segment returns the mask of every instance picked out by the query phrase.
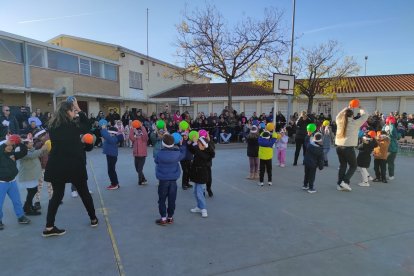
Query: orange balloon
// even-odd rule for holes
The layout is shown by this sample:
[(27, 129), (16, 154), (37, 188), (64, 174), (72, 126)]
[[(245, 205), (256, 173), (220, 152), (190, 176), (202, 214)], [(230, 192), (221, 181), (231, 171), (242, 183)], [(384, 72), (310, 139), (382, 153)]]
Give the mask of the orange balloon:
[(373, 130), (372, 130), (368, 132), (368, 135), (372, 138), (374, 139), (376, 136), (376, 132)]
[(84, 135), (83, 138), (84, 143), (89, 144), (93, 144), (93, 136), (90, 134), (88, 133)]
[(358, 99), (354, 99), (350, 101), (349, 106), (352, 108), (358, 108), (360, 105), (360, 103)]
[(133, 123), (131, 124), (133, 128), (137, 129), (141, 127), (142, 125), (142, 124), (139, 120), (135, 120), (131, 122)]

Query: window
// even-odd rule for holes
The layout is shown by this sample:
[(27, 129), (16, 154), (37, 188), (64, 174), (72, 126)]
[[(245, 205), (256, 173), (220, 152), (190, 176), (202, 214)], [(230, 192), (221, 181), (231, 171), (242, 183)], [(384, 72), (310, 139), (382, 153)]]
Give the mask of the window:
[(48, 66), (49, 68), (68, 72), (77, 73), (79, 72), (78, 57), (67, 54), (60, 52), (49, 50), (48, 51)]
[(81, 58), (79, 59), (80, 67), (80, 74), (87, 75), (91, 75), (91, 69), (90, 60)]
[(117, 70), (116, 66), (110, 64), (106, 64), (104, 65), (105, 75), (105, 79), (116, 81), (117, 79)]
[(129, 86), (130, 88), (139, 89), (143, 90), (142, 85), (142, 74), (137, 72), (131, 71), (129, 71)]
[(3, 60), (12, 62), (23, 63), (22, 44), (22, 43), (17, 42), (0, 38), (0, 59)]
[(92, 76), (103, 78), (104, 74), (104, 67), (102, 62), (95, 61), (91, 61), (91, 72)]
[(28, 53), (28, 61), (29, 65), (42, 67), (46, 67), (45, 64), (45, 52), (44, 48), (38, 47), (32, 45), (28, 45), (27, 47)]

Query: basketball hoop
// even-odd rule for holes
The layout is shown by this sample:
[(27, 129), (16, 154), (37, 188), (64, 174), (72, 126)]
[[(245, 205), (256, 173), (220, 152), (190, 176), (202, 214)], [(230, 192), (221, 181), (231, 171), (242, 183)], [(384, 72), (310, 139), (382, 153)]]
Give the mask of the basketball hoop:
[(282, 95), (287, 95), (288, 91), (288, 89), (280, 89)]

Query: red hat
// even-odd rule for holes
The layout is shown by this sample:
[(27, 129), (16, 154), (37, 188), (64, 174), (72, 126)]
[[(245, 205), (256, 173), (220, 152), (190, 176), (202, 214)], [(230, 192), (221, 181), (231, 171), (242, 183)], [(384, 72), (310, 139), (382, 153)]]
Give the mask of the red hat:
[(15, 134), (13, 134), (9, 136), (8, 139), (12, 144), (16, 145), (21, 143), (21, 139), (19, 135)]
[(386, 119), (386, 123), (387, 125), (391, 124), (395, 124), (396, 122), (396, 121), (395, 117), (391, 116), (388, 116)]

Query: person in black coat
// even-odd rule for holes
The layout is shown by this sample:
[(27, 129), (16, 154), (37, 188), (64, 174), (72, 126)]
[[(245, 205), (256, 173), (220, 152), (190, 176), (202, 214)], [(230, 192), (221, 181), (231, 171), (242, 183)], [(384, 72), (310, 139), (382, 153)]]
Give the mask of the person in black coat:
[[(357, 164), (360, 169), (361, 174), (362, 178), (362, 182), (357, 185), (364, 187), (370, 187), (369, 180), (373, 180), (373, 179), (369, 174), (368, 170), (367, 170), (370, 166), (371, 161), (371, 157), (373, 150), (377, 145), (375, 138), (371, 137), (366, 133), (362, 138), (362, 143), (359, 144), (358, 147), (359, 152), (357, 158)], [(374, 134), (375, 136), (375, 131)]]
[(10, 114), (10, 107), (8, 106), (3, 106), (2, 109), (2, 113), (0, 117), (0, 140), (4, 140), (7, 134), (19, 134), (20, 130), (19, 125), (17, 120), (14, 116)]
[(306, 111), (302, 111), (301, 115), (297, 121), (296, 124), (296, 132), (295, 141), (296, 147), (293, 166), (294, 165), (295, 167), (297, 164), (298, 159), (301, 147), (303, 147), (303, 156), (305, 156), (306, 152), (305, 137), (306, 139), (307, 133), (307, 125), (311, 123), (312, 123), (312, 121), (307, 115)]
[[(43, 237), (62, 235), (67, 231), (57, 228), (54, 224), (56, 214), (61, 201), (64, 195), (65, 183), (72, 183), (76, 188), (89, 215), (91, 222), (91, 226), (94, 227), (98, 225), (98, 220), (96, 216), (92, 197), (91, 196), (87, 184), (86, 155), (85, 150), (89, 151), (93, 149), (93, 144), (85, 144), (81, 139), (81, 135), (88, 132), (88, 119), (84, 112), (81, 111), (76, 100), (62, 102), (50, 124), (49, 134), (52, 146), (48, 162), (45, 169), (44, 180), (52, 183), (53, 191), (53, 195), (49, 202), (46, 227), (43, 233)], [(79, 116), (79, 122), (74, 122), (76, 112)]]
[(317, 167), (321, 171), (324, 167), (323, 143), (323, 137), (321, 133), (317, 132), (310, 140), (309, 144), (308, 144), (306, 153), (304, 157), (305, 173), (303, 186), (302, 190), (306, 190), (310, 193), (315, 193), (314, 184)]
[(250, 128), (250, 132), (247, 136), (247, 155), (249, 158), (250, 175), (246, 178), (251, 180), (256, 179), (259, 177), (258, 171), (259, 169), (259, 159), (258, 155), (259, 149), (258, 137), (259, 139), (258, 127), (254, 125)]

